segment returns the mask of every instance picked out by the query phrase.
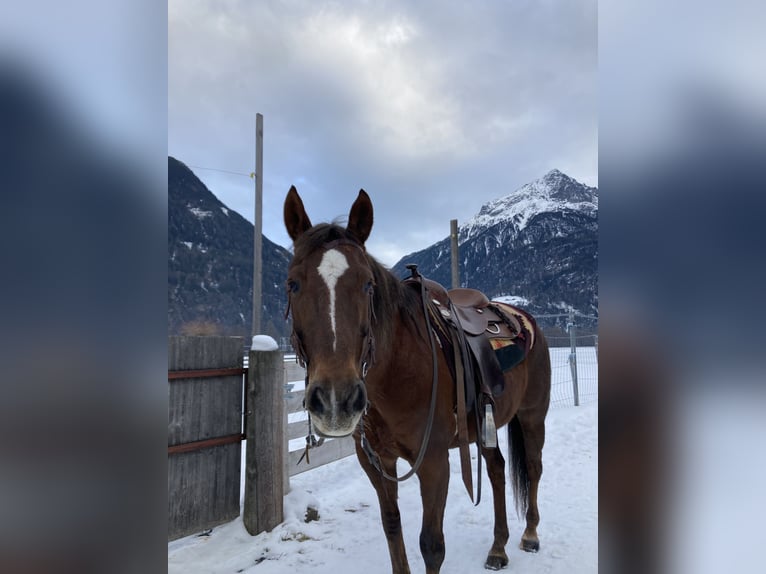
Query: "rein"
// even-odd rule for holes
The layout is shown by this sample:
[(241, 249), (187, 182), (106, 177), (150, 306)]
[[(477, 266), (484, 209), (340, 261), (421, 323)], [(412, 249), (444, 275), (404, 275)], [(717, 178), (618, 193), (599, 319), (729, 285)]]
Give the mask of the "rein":
[[(428, 300), (424, 282), (420, 280), (421, 297), (432, 356), (432, 373), (433, 371), (431, 398), (426, 426), (418, 455), (415, 462), (409, 471), (403, 476), (390, 475), (382, 466), (379, 457), (367, 440), (364, 430), (364, 414), (360, 420), (360, 445), (373, 467), (386, 479), (393, 482), (402, 482), (413, 476), (419, 469), (423, 461), (430, 437), (434, 420), (438, 382), (438, 370), (436, 346), (434, 339), (433, 331), (428, 310)], [(413, 279), (420, 277), (414, 264), (406, 267), (411, 270)]]

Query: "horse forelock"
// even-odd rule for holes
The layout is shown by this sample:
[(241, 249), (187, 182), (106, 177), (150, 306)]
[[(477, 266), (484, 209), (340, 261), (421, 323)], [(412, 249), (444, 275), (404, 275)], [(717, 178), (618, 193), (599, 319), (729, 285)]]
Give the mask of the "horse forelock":
[(364, 246), (357, 241), (352, 234), (339, 225), (322, 223), (315, 226), (303, 233), (294, 243), (294, 261), (302, 261), (312, 253), (319, 249), (325, 248), (329, 243), (337, 241), (347, 242), (350, 244), (354, 244), (364, 251)]

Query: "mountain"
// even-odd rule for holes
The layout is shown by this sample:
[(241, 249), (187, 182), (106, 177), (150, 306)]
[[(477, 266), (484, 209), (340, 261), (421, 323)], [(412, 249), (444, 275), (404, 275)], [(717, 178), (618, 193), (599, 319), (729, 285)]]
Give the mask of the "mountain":
[[(185, 164), (169, 156), (168, 161), (168, 330), (170, 334), (205, 334), (250, 335), (252, 320), (253, 234), (254, 226), (244, 218), (217, 199)], [(262, 332), (277, 338), (288, 335), (284, 315), (286, 303), (284, 284), (291, 255), (287, 250), (263, 237), (263, 295)]]
[[(458, 236), (461, 286), (472, 287), (485, 292), (490, 298), (507, 297), (536, 314), (562, 313), (571, 307), (585, 315), (596, 315), (598, 311), (598, 189), (582, 184), (556, 169), (538, 179), (505, 196), (491, 201), (482, 206), (478, 214), (459, 226)], [(448, 237), (434, 245), (404, 257), (392, 269), (400, 278), (410, 275), (405, 264), (416, 263), (421, 273), (447, 286), (451, 285), (450, 241)]]

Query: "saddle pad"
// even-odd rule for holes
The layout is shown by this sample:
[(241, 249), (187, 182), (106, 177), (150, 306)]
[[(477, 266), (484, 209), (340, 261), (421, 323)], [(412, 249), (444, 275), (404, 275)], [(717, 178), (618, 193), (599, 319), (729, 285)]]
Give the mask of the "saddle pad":
[(493, 349), (503, 372), (510, 370), (518, 364), (524, 359), (526, 354), (523, 347), (516, 344), (513, 339), (503, 338), (491, 338), (490, 343)]
[(493, 301), (492, 305), (505, 315), (517, 321), (521, 331), (514, 337), (501, 336), (495, 337), (490, 337), (490, 342), (503, 372), (510, 370), (524, 360), (535, 341), (535, 323), (533, 318), (524, 311), (508, 304)]
[(527, 343), (525, 346), (525, 354), (534, 346), (535, 338), (535, 324), (534, 320), (529, 314), (522, 310), (509, 304), (495, 301), (492, 301), (492, 304), (498, 307), (503, 312), (517, 319), (521, 326), (522, 332), (527, 338)]

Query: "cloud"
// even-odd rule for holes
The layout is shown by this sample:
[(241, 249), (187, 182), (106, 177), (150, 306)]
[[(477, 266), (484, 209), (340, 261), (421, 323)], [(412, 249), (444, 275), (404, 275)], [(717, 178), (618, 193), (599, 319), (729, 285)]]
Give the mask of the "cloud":
[[(281, 203), (289, 186), (297, 182), (314, 220), (329, 220), (346, 214), (360, 186), (372, 195), (378, 217), (371, 241), (379, 240), (390, 256), (415, 251), (447, 235), (449, 218), (469, 219), (486, 201), (506, 194), (557, 166), (589, 184), (596, 184), (596, 2), (507, 4), (494, 3), (366, 2), (346, 6), (331, 2), (169, 2), (169, 152), (188, 164), (251, 172), (254, 152), (254, 112), (264, 114), (264, 233), (281, 244), (289, 243), (281, 226)], [(213, 191), (228, 205), (251, 218), (252, 183), (220, 174), (197, 172)]]
[(460, 122), (460, 103), (447, 92), (439, 89), (444, 82), (444, 70), (435, 64), (424, 61), (417, 52), (417, 29), (413, 23), (402, 17), (395, 17), (379, 23), (374, 21), (336, 15), (328, 22), (321, 22), (321, 33), (340, 41), (333, 46), (349, 57), (348, 66), (341, 66), (342, 73), (352, 80), (360, 103), (358, 123), (362, 130), (372, 135), (380, 154), (393, 161), (410, 158), (416, 160), (431, 156), (456, 155), (461, 152), (471, 152)]

